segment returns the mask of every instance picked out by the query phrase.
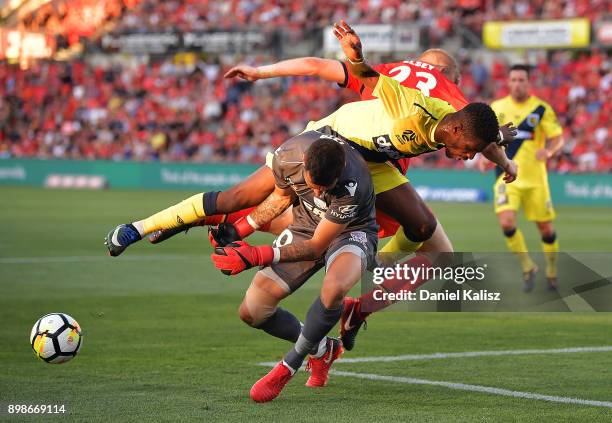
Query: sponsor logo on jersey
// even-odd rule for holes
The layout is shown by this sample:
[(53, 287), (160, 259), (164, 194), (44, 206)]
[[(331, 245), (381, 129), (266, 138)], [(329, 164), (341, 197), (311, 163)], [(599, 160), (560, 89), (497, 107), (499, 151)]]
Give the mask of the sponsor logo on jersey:
[(411, 130), (405, 130), (401, 135), (401, 136), (396, 134), (396, 137), (399, 143), (404, 144), (409, 142), (413, 142), (415, 141), (417, 136), (415, 132)]
[(390, 139), (389, 135), (380, 135), (372, 138), (377, 151), (378, 151), (393, 159), (400, 159), (405, 156), (400, 153), (400, 152), (396, 150)]
[(338, 211), (334, 210), (335, 209), (330, 209), (329, 212), (331, 215), (339, 219), (349, 219), (355, 217), (357, 214), (357, 210), (358, 205), (346, 205), (338, 207)]
[(352, 231), (354, 232), (350, 232), (350, 240), (365, 245), (367, 244), (367, 236), (365, 232), (361, 231)]
[(355, 181), (349, 181), (345, 186), (346, 190), (347, 189), (351, 196), (354, 196), (357, 188), (357, 182)]
[(540, 120), (540, 115), (536, 113), (532, 113), (528, 115), (526, 119), (526, 122), (530, 127), (535, 128), (538, 124)]
[(345, 214), (349, 214), (353, 212), (357, 209), (358, 206), (356, 205), (344, 205), (346, 206), (341, 206), (337, 209), (342, 213)]

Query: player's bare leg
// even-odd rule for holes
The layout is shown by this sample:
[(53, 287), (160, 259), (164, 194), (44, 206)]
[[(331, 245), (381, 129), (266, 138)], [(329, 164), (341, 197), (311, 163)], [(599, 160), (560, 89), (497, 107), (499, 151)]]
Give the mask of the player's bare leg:
[(110, 256), (116, 256), (122, 253), (128, 246), (149, 234), (159, 231), (168, 231), (164, 239), (189, 228), (206, 222), (206, 217), (226, 214), (239, 211), (259, 204), (274, 190), (274, 178), (270, 168), (264, 165), (243, 181), (225, 191), (219, 192), (206, 192), (197, 194), (153, 215), (130, 224), (122, 224), (110, 231), (105, 240)]
[[(303, 327), (294, 347), (285, 355), (284, 359), (273, 368), (270, 372), (255, 383), (251, 390), (250, 395), (253, 400), (259, 402), (271, 401), (278, 396), (286, 384), (300, 367), (309, 352), (327, 338), (327, 333), (333, 328), (340, 318), (343, 298), (361, 277), (362, 261), (361, 257), (349, 252), (342, 252), (328, 266), (320, 295), (311, 306), (307, 314)], [(327, 375), (333, 361), (341, 355), (343, 349), (339, 343), (331, 341), (326, 352), (322, 357), (308, 360), (312, 374), (308, 381), (306, 386), (324, 386), (327, 381)]]
[(437, 220), (431, 211), (423, 201), (411, 184), (405, 183), (389, 190), (376, 195), (376, 207), (384, 212), (397, 221), (402, 226), (383, 248), (379, 249), (379, 257), (385, 261), (385, 256), (389, 257), (390, 261), (394, 261), (403, 253), (413, 252), (419, 249), (423, 243), (431, 238), (435, 231), (437, 224)]
[(535, 276), (538, 270), (536, 265), (531, 258), (521, 230), (516, 225), (516, 212), (512, 210), (504, 210), (497, 214), (499, 222), (504, 234), (508, 248), (517, 255), (523, 271), (523, 291), (529, 292), (535, 287)]
[(541, 244), (544, 254), (546, 262), (546, 277), (549, 290), (557, 290), (557, 271), (556, 264), (559, 247), (555, 230), (552, 221), (544, 221), (536, 223), (541, 236)]
[(436, 228), (433, 234), (428, 240), (424, 241), (421, 247), (416, 251), (426, 253), (424, 252), (441, 253), (453, 253), (454, 249), (452, 244), (445, 231), (441, 223), (438, 220), (437, 223)]
[(301, 329), (301, 325), (298, 319), (288, 311), (278, 307), (279, 302), (290, 294), (287, 290), (262, 272), (257, 272), (250, 286), (246, 292), (239, 309), (239, 315), (242, 321), (252, 327), (260, 329), (273, 336), (292, 342), (296, 342), (299, 336)]

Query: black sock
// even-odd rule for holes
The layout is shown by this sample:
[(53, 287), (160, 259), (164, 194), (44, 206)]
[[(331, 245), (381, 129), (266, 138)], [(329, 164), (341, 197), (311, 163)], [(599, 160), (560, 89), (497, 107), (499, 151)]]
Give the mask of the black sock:
[(301, 331), (301, 325), (298, 319), (291, 313), (281, 308), (277, 308), (275, 312), (266, 320), (256, 327), (275, 337), (295, 343), (297, 341)]
[(219, 195), (220, 191), (214, 192), (205, 192), (203, 195), (203, 206), (204, 212), (206, 216), (212, 216), (217, 214), (217, 207), (216, 203), (218, 195)]
[(300, 368), (305, 358), (321, 341), (336, 324), (339, 320), (342, 312), (342, 305), (335, 309), (326, 309), (318, 296), (308, 311), (304, 325), (294, 347), (285, 355), (284, 360), (292, 369), (296, 370)]
[(136, 233), (139, 235), (139, 239), (142, 239), (142, 235), (140, 235), (140, 233), (136, 227), (131, 223), (130, 223), (126, 225)]

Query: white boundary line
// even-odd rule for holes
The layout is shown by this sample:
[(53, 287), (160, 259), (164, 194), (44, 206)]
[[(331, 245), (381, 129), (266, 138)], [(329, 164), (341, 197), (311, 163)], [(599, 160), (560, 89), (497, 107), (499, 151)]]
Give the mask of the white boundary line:
[(580, 399), (579, 398), (565, 397), (546, 395), (528, 392), (516, 391), (492, 387), (442, 381), (437, 381), (405, 377), (388, 376), (373, 374), (348, 372), (333, 370), (330, 373), (337, 376), (343, 376), (378, 381), (385, 381), (409, 384), (437, 386), (458, 390), (490, 394), (504, 396), (519, 398), (539, 400), (568, 404), (573, 404), (586, 405), (600, 407), (612, 408), (612, 402)]
[[(47, 257), (43, 256), (37, 257), (8, 257), (0, 258), (0, 264), (41, 264), (64, 263), (96, 262), (101, 261), (109, 261), (112, 259), (107, 255), (101, 253), (100, 255), (88, 256), (54, 256)], [(113, 258), (113, 262), (130, 261), (161, 260), (184, 260), (197, 258), (199, 256), (193, 255), (152, 254), (150, 255), (129, 255), (119, 258)]]
[[(335, 370), (331, 370), (330, 373), (337, 376), (352, 377), (361, 379), (420, 385), (438, 386), (458, 390), (527, 399), (539, 400), (551, 402), (592, 406), (599, 407), (612, 408), (612, 402), (606, 401), (590, 400), (541, 394), (529, 392), (516, 391), (500, 388), (460, 383), (395, 376), (350, 372)], [(430, 360), (452, 358), (462, 358), (488, 356), (495, 356), (541, 354), (583, 353), (604, 352), (612, 352), (612, 346), (601, 346), (599, 347), (582, 347), (551, 349), (536, 349), (464, 352), (448, 353), (439, 353), (416, 355), (382, 356), (378, 357), (364, 357), (349, 359), (341, 359), (336, 362), (340, 363), (383, 362), (418, 360)], [(276, 365), (276, 362), (262, 362), (257, 365), (269, 367)]]
[[(452, 358), (463, 358), (489, 356), (524, 355), (535, 354), (555, 354), (578, 353), (612, 352), (612, 346), (594, 346), (590, 347), (579, 347), (551, 349), (535, 349), (513, 350), (485, 351), (459, 352), (442, 353), (389, 356), (358, 357), (354, 358), (339, 359), (336, 363), (354, 363), (379, 362), (413, 361), (443, 359)], [(277, 362), (261, 362), (259, 365), (273, 367)]]
[(569, 348), (547, 349), (502, 350), (498, 351), (476, 351), (468, 352), (440, 353), (413, 355), (383, 356), (349, 358), (345, 359), (341, 359), (336, 362), (341, 363), (384, 362), (405, 361), (428, 360), (455, 358), (480, 357), (485, 356), (529, 355), (532, 354), (555, 354), (578, 353), (612, 352), (612, 346), (600, 346), (598, 347), (579, 347)]

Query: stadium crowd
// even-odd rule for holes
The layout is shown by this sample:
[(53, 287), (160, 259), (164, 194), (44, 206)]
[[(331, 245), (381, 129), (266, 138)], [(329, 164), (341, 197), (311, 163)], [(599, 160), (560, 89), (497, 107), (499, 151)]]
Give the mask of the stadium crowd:
[(81, 36), (89, 35), (112, 21), (115, 32), (184, 31), (227, 30), (252, 27), (263, 28), (281, 28), (285, 31), (310, 36), (312, 32), (342, 18), (364, 24), (387, 23), (417, 23), (424, 31), (424, 35), (434, 44), (455, 33), (458, 27), (471, 29), (476, 35), (480, 34), (484, 21), (496, 20), (555, 19), (561, 18), (586, 17), (593, 20), (612, 12), (612, 3), (604, 0), (422, 0), (409, 2), (400, 0), (327, 0), (234, 0), (224, 1), (202, 0), (55, 0), (22, 17), (21, 22), (22, 29), (38, 31), (44, 28), (72, 44)]
[[(357, 99), (351, 92), (311, 78), (276, 79), (259, 81), (253, 84), (237, 80), (224, 80), (223, 73), (231, 64), (217, 62), (185, 64), (178, 65), (167, 59), (146, 65), (104, 67), (89, 65), (82, 61), (41, 63), (26, 71), (4, 64), (0, 65), (0, 157), (72, 158), (122, 160), (217, 161), (262, 162), (266, 153), (303, 128), (307, 122), (324, 116), (344, 102)], [(548, 100), (557, 112), (565, 129), (567, 143), (563, 155), (552, 163), (559, 171), (612, 171), (611, 103), (612, 57), (598, 52), (573, 58), (568, 53), (558, 52), (539, 62), (533, 76), (537, 94)], [(462, 87), (468, 99), (490, 101), (505, 94), (506, 63), (497, 60), (490, 67), (466, 57), (461, 60), (463, 68)], [(432, 167), (464, 166), (464, 164), (445, 159), (441, 153), (418, 157), (413, 164)], [(260, 56), (259, 61), (269, 63), (273, 58)]]
[[(260, 162), (266, 153), (303, 128), (307, 122), (324, 116), (345, 102), (357, 99), (352, 93), (311, 78), (268, 80), (251, 84), (237, 80), (224, 80), (222, 74), (233, 64), (219, 59), (178, 64), (173, 57), (136, 65), (126, 63), (102, 66), (78, 60), (70, 62), (39, 62), (26, 71), (0, 62), (0, 157), (216, 161)], [(582, 16), (595, 19), (612, 10), (612, 3), (604, 0), (422, 0), (415, 2), (396, 0), (299, 0), (276, 1), (253, 0), (58, 0), (47, 3), (22, 19), (20, 25), (23, 29), (52, 31), (67, 45), (77, 42), (80, 36), (92, 36), (102, 25), (118, 32), (221, 30), (254, 27), (291, 31), (305, 38), (340, 17), (362, 23), (418, 22), (423, 29), (429, 43), (434, 45), (455, 32), (457, 23), (479, 34), (485, 20), (537, 19)], [(590, 54), (556, 52), (540, 57), (534, 73), (535, 92), (551, 103), (566, 130), (566, 145), (561, 156), (551, 163), (560, 171), (612, 171), (612, 159), (610, 87), (612, 83), (612, 60), (609, 54), (595, 51)], [(505, 80), (508, 64), (501, 59), (486, 64), (464, 52), (459, 58), (462, 68), (462, 88), (468, 99), (488, 102), (506, 94)], [(429, 154), (415, 159), (413, 164), (432, 167), (465, 166), (443, 158), (443, 154)], [(252, 63), (270, 63), (274, 57), (258, 56)]]
[(114, 31), (120, 32), (173, 31), (200, 31), (212, 29), (228, 30), (249, 27), (281, 28), (285, 31), (307, 35), (340, 19), (365, 24), (388, 23), (416, 23), (422, 28), (424, 37), (434, 46), (445, 38), (457, 33), (458, 28), (468, 28), (479, 38), (484, 22), (493, 20), (544, 19), (572, 18), (578, 16), (594, 19), (612, 11), (612, 4), (605, 0), (426, 0), (413, 1), (393, 0), (331, 0), (327, 1), (311, 0), (289, 0), (285, 1), (249, 0), (214, 1), (210, 0), (141, 0), (136, 7), (126, 10)]

